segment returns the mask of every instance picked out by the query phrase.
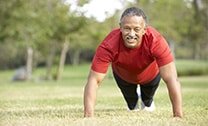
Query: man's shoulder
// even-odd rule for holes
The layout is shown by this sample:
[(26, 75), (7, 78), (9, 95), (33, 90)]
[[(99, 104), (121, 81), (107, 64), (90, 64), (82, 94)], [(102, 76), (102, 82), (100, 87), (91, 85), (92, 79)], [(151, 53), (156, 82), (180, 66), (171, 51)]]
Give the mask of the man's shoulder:
[(115, 47), (119, 46), (119, 44), (121, 37), (121, 33), (119, 28), (115, 29), (113, 29), (105, 38), (101, 44), (102, 45), (107, 46), (111, 48), (115, 48)]
[(147, 26), (145, 35), (143, 36), (147, 39), (144, 39), (149, 41), (146, 41), (150, 44), (151, 43), (154, 41), (156, 41), (162, 37), (162, 36), (159, 31), (157, 31), (154, 27), (150, 26)]
[(157, 36), (161, 34), (155, 29), (155, 28), (151, 26), (147, 26), (147, 27), (146, 31), (147, 35)]

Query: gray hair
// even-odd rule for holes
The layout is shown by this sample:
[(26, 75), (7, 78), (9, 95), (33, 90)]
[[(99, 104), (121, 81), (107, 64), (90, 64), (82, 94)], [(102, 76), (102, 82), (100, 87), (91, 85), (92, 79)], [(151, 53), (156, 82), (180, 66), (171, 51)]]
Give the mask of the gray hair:
[(122, 17), (129, 16), (142, 16), (146, 23), (147, 23), (147, 18), (143, 10), (139, 8), (135, 7), (131, 7), (129, 8), (128, 8), (123, 12), (121, 16), (120, 21), (121, 23), (121, 20), (124, 18)]

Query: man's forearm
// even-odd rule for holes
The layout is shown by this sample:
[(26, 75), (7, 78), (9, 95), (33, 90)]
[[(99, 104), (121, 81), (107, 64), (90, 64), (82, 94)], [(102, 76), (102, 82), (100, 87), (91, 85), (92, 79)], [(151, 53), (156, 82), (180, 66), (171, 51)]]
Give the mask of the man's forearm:
[(88, 83), (85, 87), (84, 96), (84, 117), (90, 117), (94, 116), (94, 108), (96, 99), (96, 95), (97, 89), (98, 88), (97, 84), (93, 84), (97, 82), (90, 82), (92, 83)]
[(182, 107), (182, 101), (181, 88), (180, 84), (177, 80), (174, 84), (168, 84), (172, 86), (170, 88), (169, 86), (169, 91), (170, 99), (172, 104), (173, 112), (173, 116), (176, 117), (181, 117), (183, 116)]
[(167, 86), (169, 94), (170, 99), (172, 104), (173, 112), (173, 116), (176, 117), (181, 117), (183, 116), (182, 107), (182, 103), (181, 86), (179, 81), (178, 81), (176, 69), (174, 62), (172, 62), (168, 64), (161, 67), (160, 68), (160, 72), (161, 76), (165, 82)]

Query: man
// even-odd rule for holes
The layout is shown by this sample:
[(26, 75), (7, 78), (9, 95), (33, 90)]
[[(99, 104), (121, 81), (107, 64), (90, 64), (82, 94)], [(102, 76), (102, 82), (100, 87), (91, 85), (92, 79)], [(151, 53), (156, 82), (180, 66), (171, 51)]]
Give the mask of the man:
[(159, 84), (160, 78), (162, 78), (166, 84), (168, 89), (173, 111), (173, 117), (182, 117), (182, 100), (180, 83), (179, 83), (173, 57), (166, 41), (159, 32), (150, 26), (147, 26), (147, 21), (146, 17), (144, 13), (140, 8), (132, 7), (125, 10), (122, 15), (120, 21), (120, 28), (112, 31), (107, 36), (99, 46), (93, 59), (91, 70), (89, 74), (87, 83), (85, 87), (84, 96), (84, 117), (90, 117), (94, 116), (94, 110), (96, 98), (96, 92), (101, 82), (106, 74), (109, 64), (111, 64), (114, 77), (121, 91), (128, 106), (129, 110), (133, 110), (137, 109), (137, 103), (139, 97), (137, 93), (137, 85), (140, 85), (141, 97), (141, 109), (148, 111), (154, 111), (154, 106), (153, 97), (157, 88)]

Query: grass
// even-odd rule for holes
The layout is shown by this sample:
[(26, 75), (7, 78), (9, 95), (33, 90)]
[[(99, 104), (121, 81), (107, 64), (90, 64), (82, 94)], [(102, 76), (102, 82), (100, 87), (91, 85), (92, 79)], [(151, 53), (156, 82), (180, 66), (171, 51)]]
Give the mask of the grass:
[(45, 81), (40, 79), (44, 72), (42, 68), (35, 71), (33, 81), (23, 82), (11, 82), (10, 78), (14, 72), (12, 71), (4, 71), (0, 72), (0, 126), (134, 126), (150, 126), (154, 125), (159, 126), (206, 126), (208, 122), (208, 76), (203, 76), (181, 77), (180, 79), (182, 86), (183, 98), (184, 118), (182, 119), (172, 118), (172, 113), (171, 106), (165, 84), (162, 81), (155, 96), (156, 111), (152, 113), (142, 111), (134, 112), (130, 112), (126, 110), (126, 106), (119, 90), (110, 75), (103, 82), (98, 91), (96, 109), (94, 118), (83, 118), (83, 91), (89, 69), (89, 65), (84, 65), (80, 66), (72, 67), (69, 66), (65, 68), (63, 75), (63, 79), (59, 81)]

